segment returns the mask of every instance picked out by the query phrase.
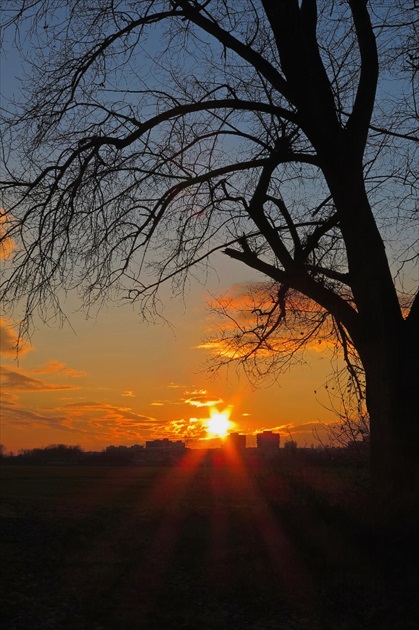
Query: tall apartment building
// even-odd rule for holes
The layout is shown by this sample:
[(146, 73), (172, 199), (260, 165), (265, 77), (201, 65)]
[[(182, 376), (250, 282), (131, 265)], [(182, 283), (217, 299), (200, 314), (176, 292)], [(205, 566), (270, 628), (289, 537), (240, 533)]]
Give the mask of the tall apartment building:
[(240, 451), (246, 449), (246, 435), (235, 432), (231, 432), (233, 433), (229, 433), (225, 440), (225, 447), (233, 447), (236, 451)]
[(280, 435), (271, 431), (264, 431), (257, 434), (256, 439), (257, 447), (258, 451), (264, 454), (274, 454), (278, 452), (280, 445)]

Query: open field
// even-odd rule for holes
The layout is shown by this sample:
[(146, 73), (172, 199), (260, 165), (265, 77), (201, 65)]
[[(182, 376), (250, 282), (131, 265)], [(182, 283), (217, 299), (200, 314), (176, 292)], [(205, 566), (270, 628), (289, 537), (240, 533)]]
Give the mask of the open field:
[(418, 520), (411, 514), (400, 514), (398, 520), (390, 519), (383, 508), (370, 509), (367, 493), (359, 496), (332, 470), (249, 470), (238, 459), (229, 466), (201, 466), (197, 452), (171, 467), (41, 466), (2, 466), (1, 505), (2, 627), (12, 630), (56, 629), (89, 630), (161, 629), (240, 630), (288, 629), (361, 630), (365, 628), (400, 630), (419, 627), (417, 609), (418, 559), (413, 546)]

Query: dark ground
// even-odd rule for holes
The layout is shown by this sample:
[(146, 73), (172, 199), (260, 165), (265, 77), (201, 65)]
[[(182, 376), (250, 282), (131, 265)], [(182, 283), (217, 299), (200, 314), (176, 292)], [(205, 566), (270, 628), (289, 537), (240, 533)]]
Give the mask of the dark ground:
[(229, 466), (201, 466), (195, 453), (174, 467), (2, 466), (0, 544), (2, 581), (0, 623), (8, 630), (122, 630), (137, 629), (246, 630), (361, 630), (365, 629), (404, 630), (419, 628), (418, 556), (414, 544), (417, 537), (417, 518), (406, 507), (391, 515), (387, 506), (374, 503), (365, 489), (354, 491), (354, 481), (344, 480), (337, 470), (294, 466), (249, 469), (238, 461)]

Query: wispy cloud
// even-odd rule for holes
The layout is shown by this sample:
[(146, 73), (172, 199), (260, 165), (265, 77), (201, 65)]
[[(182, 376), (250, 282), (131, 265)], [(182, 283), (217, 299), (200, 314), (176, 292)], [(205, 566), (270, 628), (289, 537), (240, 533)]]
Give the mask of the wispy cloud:
[(16, 429), (21, 429), (25, 430), (32, 429), (58, 428), (67, 432), (72, 430), (65, 425), (65, 416), (56, 415), (52, 412), (47, 412), (40, 410), (29, 410), (18, 405), (14, 404), (10, 405), (3, 401), (2, 410), (2, 423), (6, 426), (11, 426)]
[(5, 425), (26, 430), (51, 429), (73, 434), (77, 436), (84, 435), (85, 441), (92, 443), (98, 442), (105, 445), (113, 443), (140, 442), (149, 437), (161, 434), (161, 422), (152, 417), (135, 412), (130, 408), (92, 401), (84, 401), (46, 407), (35, 407), (29, 410), (19, 405), (16, 401), (11, 400), (3, 405), (3, 416)]
[(86, 375), (85, 372), (67, 367), (65, 363), (60, 362), (56, 360), (50, 360), (42, 365), (38, 368), (31, 370), (30, 369), (30, 373), (41, 374), (58, 374), (68, 376), (72, 378), (79, 378)]
[(14, 406), (18, 405), (19, 400), (19, 396), (16, 394), (9, 391), (7, 391), (3, 388), (2, 387), (1, 396), (1, 404), (2, 406), (7, 405)]
[(281, 361), (288, 364), (289, 358), (303, 351), (321, 352), (336, 348), (336, 337), (332, 321), (326, 316), (326, 312), (315, 302), (295, 291), (288, 291), (286, 298), (286, 317), (283, 310), (284, 303), (279, 300), (277, 284), (270, 282), (234, 284), (221, 296), (209, 304), (213, 316), (207, 329), (207, 338), (194, 348), (202, 349), (226, 362), (233, 360), (242, 360), (255, 355), (268, 362), (274, 356), (277, 363)]
[(207, 407), (216, 405), (222, 403), (224, 400), (218, 397), (209, 395), (206, 390), (202, 389), (203, 390), (188, 391), (184, 393), (186, 397), (181, 400), (185, 403), (195, 407)]
[(49, 383), (40, 379), (29, 376), (28, 373), (14, 369), (3, 367), (0, 376), (2, 387), (7, 390), (41, 392), (61, 390), (78, 389), (77, 387), (70, 385)]
[(135, 397), (135, 393), (133, 391), (129, 390), (125, 390), (121, 392), (121, 396), (124, 397), (129, 397), (133, 398)]
[(172, 420), (159, 419), (139, 413), (128, 407), (124, 407), (90, 401), (66, 404), (58, 411), (66, 417), (65, 426), (74, 430), (87, 432), (99, 439), (108, 443), (142, 442), (148, 439), (153, 439), (165, 437), (178, 440), (198, 440), (206, 435), (205, 420), (196, 418), (183, 418)]

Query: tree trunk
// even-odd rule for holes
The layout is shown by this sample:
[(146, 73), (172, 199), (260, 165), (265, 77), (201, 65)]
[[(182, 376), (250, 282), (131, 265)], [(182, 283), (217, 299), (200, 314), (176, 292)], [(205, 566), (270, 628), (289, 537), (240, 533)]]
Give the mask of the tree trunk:
[[(409, 334), (408, 327), (404, 321), (400, 330), (377, 342), (365, 345), (360, 352), (366, 374), (366, 387), (367, 405), (370, 417), (371, 461), (371, 472), (373, 485), (376, 491), (386, 497), (392, 496), (396, 498), (402, 493), (412, 494), (419, 491), (419, 384), (418, 380), (419, 368), (419, 357), (417, 337)], [(376, 336), (371, 332), (371, 338)]]
[(419, 329), (417, 317), (406, 321), (403, 317), (383, 243), (378, 231), (369, 203), (359, 162), (354, 160), (350, 166), (350, 155), (342, 173), (337, 173), (337, 169), (330, 168), (328, 180), (339, 212), (341, 229), (345, 240), (351, 284), (358, 314), (358, 325), (349, 331), (364, 367), (366, 376), (366, 396), (371, 426), (371, 474), (374, 487), (383, 496), (396, 496), (402, 492), (410, 493), (419, 490), (418, 462), (419, 436)]

